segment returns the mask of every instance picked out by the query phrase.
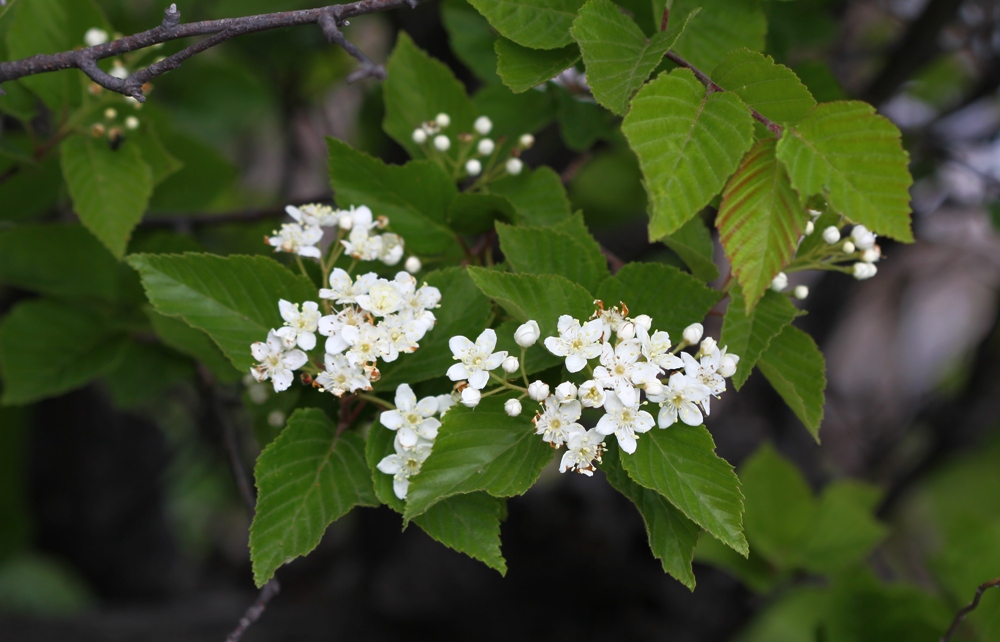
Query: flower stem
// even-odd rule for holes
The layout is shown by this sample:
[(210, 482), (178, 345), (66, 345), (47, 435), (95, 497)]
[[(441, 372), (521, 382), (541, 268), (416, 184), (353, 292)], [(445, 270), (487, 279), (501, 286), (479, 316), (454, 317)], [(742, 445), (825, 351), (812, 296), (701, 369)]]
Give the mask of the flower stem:
[(393, 404), (374, 395), (360, 392), (354, 392), (355, 396), (380, 406), (388, 410), (395, 410), (396, 406)]

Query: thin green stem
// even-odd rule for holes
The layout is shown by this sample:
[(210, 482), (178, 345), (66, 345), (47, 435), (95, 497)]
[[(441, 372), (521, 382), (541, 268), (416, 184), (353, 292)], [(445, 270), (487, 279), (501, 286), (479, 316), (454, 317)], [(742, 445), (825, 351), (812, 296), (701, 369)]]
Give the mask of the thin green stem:
[(530, 385), (526, 371), (526, 348), (522, 346), (521, 351), (520, 365), (522, 377), (526, 388)]
[(361, 392), (354, 392), (355, 396), (380, 406), (388, 410), (396, 410), (396, 406), (393, 404), (374, 395)]
[(312, 279), (307, 271), (300, 255), (296, 254), (295, 257), (299, 268), (301, 272), (307, 279)]

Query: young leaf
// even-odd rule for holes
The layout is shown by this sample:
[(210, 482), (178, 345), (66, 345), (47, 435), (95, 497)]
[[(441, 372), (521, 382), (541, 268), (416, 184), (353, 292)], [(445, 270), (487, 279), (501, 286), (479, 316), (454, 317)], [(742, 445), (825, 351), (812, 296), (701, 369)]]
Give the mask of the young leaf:
[(805, 207), (801, 205), (784, 169), (775, 156), (776, 139), (759, 141), (744, 159), (736, 173), (726, 186), (716, 222), (720, 235), (720, 240), (732, 265), (737, 279), (743, 290), (747, 312), (751, 310), (770, 285), (771, 281), (791, 260), (810, 217)]
[(802, 568), (820, 574), (831, 574), (846, 570), (862, 561), (880, 541), (886, 537), (888, 529), (874, 518), (873, 511), (882, 494), (879, 489), (854, 480), (845, 480), (832, 483), (825, 488), (814, 517), (805, 533), (800, 546)]
[(731, 299), (723, 321), (720, 344), (727, 347), (729, 352), (741, 356), (737, 369), (731, 380), (738, 391), (751, 374), (753, 367), (775, 337), (801, 313), (792, 305), (787, 296), (769, 290), (749, 314), (746, 312), (742, 291), (736, 286), (730, 290)]
[(0, 404), (18, 405), (57, 395), (79, 387), (115, 368), (121, 359), (128, 340), (126, 335), (112, 327), (108, 316), (76, 303), (37, 299), (18, 304), (6, 315), (0, 328), (0, 374), (4, 387)]
[(620, 139), (619, 118), (608, 110), (589, 100), (553, 83), (549, 83), (546, 90), (554, 97), (557, 107), (557, 119), (563, 141), (570, 150), (577, 152), (584, 152), (590, 149), (598, 140), (615, 141)]
[(395, 48), (387, 63), (387, 77), (382, 86), (385, 107), (384, 130), (414, 158), (422, 158), (425, 154), (422, 147), (413, 141), (412, 132), (422, 123), (434, 119), (437, 114), (444, 113), (451, 117), (451, 125), (443, 132), (452, 137), (461, 132), (470, 132), (476, 114), (463, 86), (445, 64), (431, 57), (417, 47), (405, 32), (400, 32)]
[(770, 56), (746, 49), (731, 50), (712, 73), (712, 80), (726, 90), (734, 92), (748, 105), (769, 119), (779, 123), (795, 123), (804, 118), (817, 103), (810, 92), (791, 69), (774, 62)]
[(581, 8), (570, 32), (580, 47), (586, 67), (587, 81), (597, 102), (619, 115), (624, 115), (630, 98), (645, 82), (660, 62), (664, 54), (682, 33), (693, 12), (681, 20), (677, 20), (670, 30), (655, 33), (649, 40), (639, 27), (610, 0), (591, 0)]
[(767, 30), (767, 20), (758, 0), (675, 0), (670, 8), (671, 22), (675, 20), (674, 16), (684, 15), (697, 8), (702, 9), (698, 17), (673, 45), (672, 50), (695, 66), (705, 71), (713, 69), (723, 60), (729, 51), (742, 47), (756, 51), (764, 50)]
[(334, 138), (328, 138), (330, 178), (338, 203), (342, 207), (353, 205), (367, 205), (375, 214), (389, 217), (392, 230), (402, 236), (408, 249), (420, 255), (429, 256), (443, 254), (460, 255), (460, 249), (454, 234), (447, 226), (447, 212), (457, 193), (454, 183), (437, 164), (430, 161), (412, 161), (402, 166), (386, 164)]
[(528, 225), (552, 225), (569, 217), (572, 211), (568, 197), (559, 177), (551, 168), (544, 166), (532, 171), (525, 170), (521, 175), (505, 177), (491, 184), (490, 191), (508, 199), (514, 207), (518, 217), (518, 223)]
[(266, 257), (226, 256), (188, 253), (178, 255), (162, 255), (140, 254), (130, 256), (127, 260), (139, 273), (148, 298), (159, 313), (181, 318), (190, 325), (207, 333), (239, 371), (247, 372), (254, 362), (250, 350), (251, 343), (266, 340), (269, 330), (283, 326), (277, 303), (281, 298), (296, 303), (316, 299), (316, 288), (308, 279), (294, 274), (275, 261)]
[(424, 513), (435, 504), (452, 496), (484, 490), (495, 497), (506, 497), (523, 494), (535, 483), (542, 469), (552, 458), (552, 449), (536, 434), (528, 411), (517, 417), (509, 417), (503, 409), (505, 398), (487, 397), (476, 408), (454, 407), (445, 415), (431, 454), (411, 481), (408, 491), (404, 519), (409, 520)]
[(748, 555), (748, 546), (742, 531), (743, 497), (740, 491), (739, 481), (731, 466), (715, 454), (715, 444), (710, 434), (703, 426), (691, 427), (680, 423), (666, 429), (656, 428), (641, 436), (635, 454), (622, 458), (622, 466), (635, 482), (664, 496), (687, 517), (725, 544), (745, 557)]
[(788, 325), (775, 337), (758, 362), (758, 367), (774, 388), (803, 423), (815, 440), (819, 442), (818, 434), (823, 415), (824, 393), (826, 385), (825, 362), (822, 354), (811, 337), (794, 326)]
[(250, 549), (255, 583), (260, 588), (271, 578), (278, 567), (299, 556), (306, 555), (317, 546), (327, 526), (356, 506), (378, 506), (378, 501), (374, 494), (369, 469), (365, 462), (363, 439), (355, 433), (346, 432), (338, 436), (335, 425), (319, 408), (298, 409), (289, 419), (284, 430), (259, 456), (254, 472), (258, 491), (257, 509), (250, 530)]
[(524, 47), (535, 49), (556, 49), (572, 43), (569, 31), (577, 12), (585, 0), (469, 0), (471, 4), (487, 18), (492, 26), (505, 37)]
[(794, 127), (786, 127), (777, 148), (777, 157), (787, 168), (792, 184), (803, 199), (814, 194), (825, 195), (831, 207), (852, 221), (866, 226), (874, 232), (905, 242), (913, 242), (910, 224), (909, 189), (913, 180), (908, 170), (908, 155), (901, 145), (899, 130), (888, 120), (876, 114), (873, 106), (857, 101), (844, 101), (817, 105), (804, 120)]
[(663, 238), (662, 242), (679, 256), (690, 269), (693, 275), (702, 281), (709, 282), (713, 281), (719, 277), (719, 272), (714, 260), (714, 245), (711, 233), (701, 217), (695, 216), (675, 232)]
[(441, 20), (448, 33), (449, 44), (457, 57), (481, 80), (486, 83), (494, 83), (498, 80), (497, 73), (497, 57), (494, 47), (496, 36), (486, 19), (464, 0), (446, 0), (441, 7)]
[(693, 591), (695, 587), (695, 578), (691, 565), (700, 530), (663, 496), (632, 481), (621, 467), (619, 449), (613, 446), (604, 455), (601, 469), (605, 474), (609, 484), (635, 504), (644, 521), (651, 550), (656, 558), (660, 560), (665, 571)]
[(116, 149), (111, 149), (106, 140), (94, 138), (88, 135), (76, 135), (66, 139), (60, 146), (62, 171), (76, 212), (85, 226), (119, 259), (123, 256), (131, 234), (145, 212), (153, 187), (152, 171), (143, 158), (139, 148), (126, 142)]
[(657, 240), (675, 231), (707, 205), (720, 190), (752, 143), (753, 121), (748, 110), (736, 96), (728, 92), (706, 93), (705, 88), (688, 69), (678, 69), (668, 74), (662, 74), (640, 90), (633, 100), (631, 110), (624, 120), (622, 130), (639, 159), (650, 204), (649, 239)]
[(584, 239), (591, 236), (584, 230), (586, 237), (580, 238), (553, 228), (511, 226), (498, 224), (496, 228), (502, 250), (506, 260), (516, 272), (528, 274), (554, 274), (565, 277), (594, 293), (600, 282), (609, 275), (606, 259), (595, 243), (587, 244)]
[(572, 44), (558, 49), (546, 50), (529, 49), (504, 38), (498, 38), (494, 44), (497, 57), (496, 73), (501, 77), (503, 84), (516, 93), (524, 92), (549, 80), (568, 68), (574, 66), (580, 59), (580, 49)]
[(674, 267), (656, 263), (630, 263), (623, 267), (616, 275), (605, 280), (598, 289), (597, 295), (608, 307), (623, 302), (628, 306), (631, 315), (648, 314), (651, 318), (654, 329), (666, 331), (677, 341), (686, 326), (694, 322), (701, 322), (722, 295), (695, 278)]

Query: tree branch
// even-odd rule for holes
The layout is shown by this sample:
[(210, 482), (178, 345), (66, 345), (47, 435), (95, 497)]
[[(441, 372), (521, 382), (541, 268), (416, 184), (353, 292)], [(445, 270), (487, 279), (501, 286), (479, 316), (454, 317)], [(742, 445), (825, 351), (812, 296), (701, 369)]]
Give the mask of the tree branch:
[(940, 642), (949, 642), (957, 630), (959, 625), (966, 615), (978, 607), (979, 603), (984, 592), (991, 588), (1000, 588), (1000, 577), (981, 584), (977, 590), (972, 602), (957, 612), (955, 617), (951, 625), (945, 635), (941, 638)]
[(280, 592), (280, 585), (277, 578), (272, 578), (261, 590), (258, 598), (247, 610), (244, 615), (240, 620), (238, 625), (229, 635), (226, 639), (226, 642), (238, 642), (249, 627), (258, 620), (263, 613), (269, 601)]
[[(333, 5), (318, 8), (181, 24), (176, 3), (165, 9), (163, 21), (155, 28), (99, 45), (53, 54), (40, 54), (19, 60), (0, 62), (0, 83), (28, 76), (74, 68), (80, 69), (97, 84), (104, 88), (133, 98), (140, 102), (145, 100), (143, 86), (154, 78), (178, 67), (186, 60), (222, 42), (241, 35), (307, 24), (317, 24), (330, 42), (339, 45), (360, 62), (360, 67), (348, 77), (349, 83), (364, 77), (385, 78), (385, 68), (373, 62), (341, 33), (339, 28), (351, 17), (405, 7), (414, 8), (423, 0), (361, 0), (352, 3)], [(96, 61), (171, 41), (195, 36), (210, 37), (133, 73), (124, 79), (114, 77), (99, 68)]]

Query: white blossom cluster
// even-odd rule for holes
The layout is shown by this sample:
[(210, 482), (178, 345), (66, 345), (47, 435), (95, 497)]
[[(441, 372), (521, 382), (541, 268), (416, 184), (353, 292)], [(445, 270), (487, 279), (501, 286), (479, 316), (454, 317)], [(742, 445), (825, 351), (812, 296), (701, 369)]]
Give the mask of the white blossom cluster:
[(456, 403), (451, 395), (428, 396), (418, 401), (409, 384), (402, 384), (397, 387), (395, 399), (395, 409), (386, 411), (380, 415), (379, 422), (388, 429), (396, 432), (394, 440), (394, 454), (387, 455), (377, 464), (377, 468), (382, 472), (393, 476), (393, 489), (396, 496), (401, 499), (406, 499), (410, 478), (419, 473), (421, 466), (430, 454), (441, 423), (440, 419)]
[[(465, 177), (479, 177), (486, 169), (488, 175), (497, 160), (498, 143), (489, 137), (493, 127), (491, 119), (486, 116), (480, 116), (474, 122), (473, 127), (475, 134), (461, 132), (455, 137), (461, 146), (459, 156)], [(429, 143), (434, 150), (443, 153), (451, 149), (453, 140), (443, 131), (451, 126), (451, 117), (445, 113), (440, 113), (432, 120), (426, 121), (413, 130), (411, 137), (414, 142), (422, 146)], [(519, 137), (517, 146), (512, 151), (512, 156), (503, 163), (503, 171), (511, 175), (519, 175), (523, 170), (523, 161), (519, 158), (520, 152), (531, 147), (534, 143), (534, 137), (527, 133)]]

